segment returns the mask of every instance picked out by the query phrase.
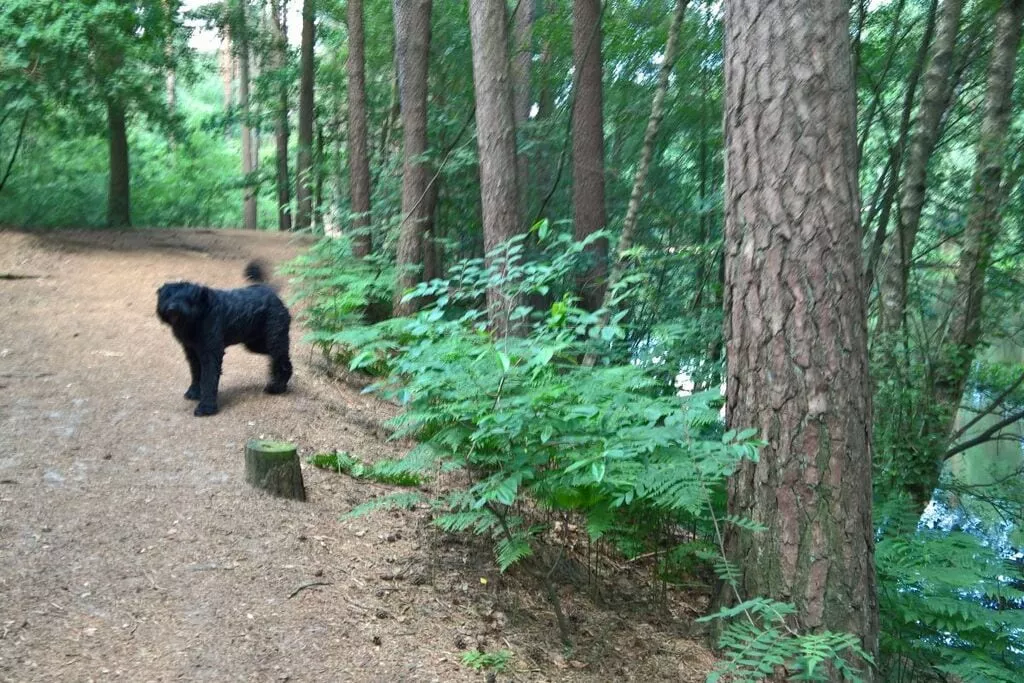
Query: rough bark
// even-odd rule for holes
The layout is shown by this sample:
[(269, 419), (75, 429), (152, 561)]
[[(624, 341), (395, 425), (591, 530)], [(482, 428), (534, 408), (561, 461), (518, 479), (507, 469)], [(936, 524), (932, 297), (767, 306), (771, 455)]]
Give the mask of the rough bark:
[[(582, 240), (606, 226), (604, 167), (601, 32), (601, 0), (573, 0), (573, 60), (575, 75), (572, 121), (573, 194), (574, 235), (577, 240)], [(588, 265), (576, 284), (583, 306), (589, 310), (596, 310), (603, 302), (607, 269), (608, 242), (602, 238), (588, 248)]]
[(431, 165), (422, 158), (427, 150), (427, 84), (431, 31), (430, 21), (432, 0), (394, 0), (394, 14), (399, 97), (403, 134), (403, 165), (401, 222), (397, 247), (397, 263), (398, 273), (393, 311), (396, 316), (407, 315), (415, 311), (417, 306), (414, 300), (402, 301), (403, 294), (419, 282), (422, 266), (423, 234), (430, 219), (432, 208), (425, 201), (432, 179)]
[[(487, 254), (511, 237), (522, 232), (523, 226), (520, 218), (517, 173), (516, 133), (508, 48), (507, 15), (505, 0), (470, 0), (469, 11), (471, 39), (483, 223), (484, 248)], [(489, 288), (487, 294), (488, 314), (491, 327), (495, 334), (502, 337), (510, 333), (509, 315), (515, 306), (515, 299), (506, 295), (498, 288)]]
[(353, 215), (351, 229), (353, 236), (353, 255), (363, 258), (372, 252), (372, 238), (370, 233), (371, 217), (371, 195), (365, 76), (365, 54), (362, 0), (349, 0), (347, 10), (348, 35), (349, 49), (346, 65), (348, 84), (347, 102), (348, 110), (348, 135), (349, 185), (351, 208)]
[(289, 108), (288, 85), (283, 72), (287, 64), (287, 0), (271, 0), (271, 15), (273, 35), (272, 52), (272, 65), (276, 73), (277, 108), (275, 112), (274, 127), (276, 158), (276, 178), (278, 229), (282, 231), (290, 231), (292, 226), (288, 149), (289, 143)]
[(758, 462), (745, 462), (729, 484), (729, 512), (765, 525), (762, 534), (730, 528), (726, 540), (727, 553), (740, 570), (738, 589), (742, 599), (764, 596), (796, 604), (793, 624), (803, 632), (828, 630), (858, 634), (867, 653), (877, 653), (878, 621), (873, 554), (871, 468), (871, 397), (868, 372), (866, 311), (860, 241), (855, 100), (849, 29), (849, 3), (845, 0), (795, 0), (786, 4), (759, 0), (729, 0), (725, 3), (726, 137), (725, 333), (727, 364), (727, 422), (731, 428), (755, 427), (765, 443)]
[(256, 152), (253, 132), (250, 122), (250, 56), (244, 3), (239, 12), (238, 38), (236, 41), (239, 72), (239, 104), (241, 120), (242, 150), (242, 171), (245, 181), (243, 204), (243, 224), (245, 229), (253, 230), (257, 229), (257, 199), (258, 189), (252, 184), (255, 177), (256, 165)]
[(963, 6), (963, 0), (943, 0), (936, 26), (936, 33), (929, 65), (924, 77), (921, 101), (903, 175), (898, 230), (884, 250), (879, 268), (881, 277), (879, 303), (880, 332), (893, 333), (902, 325), (905, 313), (909, 269), (926, 194), (926, 184), (928, 161), (938, 141), (942, 117), (950, 103), (952, 92), (950, 85), (954, 50)]
[[(926, 425), (926, 433), (938, 436), (945, 445), (953, 432), (956, 416), (982, 333), (981, 327), (986, 274), (991, 261), (992, 249), (999, 235), (1001, 222), (1000, 208), (1006, 196), (1002, 187), (1011, 115), (1015, 68), (1024, 26), (1024, 0), (1004, 0), (996, 14), (995, 39), (988, 68), (985, 104), (972, 181), (972, 187), (957, 274), (955, 294), (943, 348), (933, 370), (932, 402), (938, 409), (931, 424)], [(938, 456), (925, 473), (920, 486), (913, 486), (910, 491), (922, 508), (928, 503), (940, 477), (943, 461)]]
[(107, 102), (107, 108), (109, 143), (109, 177), (107, 222), (110, 227), (126, 227), (130, 225), (130, 178), (126, 112), (123, 104), (110, 98)]
[(301, 45), (300, 50), (300, 80), (296, 175), (296, 201), (297, 207), (294, 226), (297, 231), (310, 228), (313, 221), (313, 182), (312, 171), (314, 119), (314, 82), (315, 0), (303, 0)]

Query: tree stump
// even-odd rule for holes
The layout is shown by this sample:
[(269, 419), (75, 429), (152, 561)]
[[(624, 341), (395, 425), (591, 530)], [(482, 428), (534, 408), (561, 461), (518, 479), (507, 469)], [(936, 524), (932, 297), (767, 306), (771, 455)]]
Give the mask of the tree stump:
[(246, 480), (250, 485), (264, 490), (275, 496), (304, 501), (306, 497), (302, 473), (296, 447), (290, 443), (260, 440), (251, 440), (245, 446), (245, 472)]

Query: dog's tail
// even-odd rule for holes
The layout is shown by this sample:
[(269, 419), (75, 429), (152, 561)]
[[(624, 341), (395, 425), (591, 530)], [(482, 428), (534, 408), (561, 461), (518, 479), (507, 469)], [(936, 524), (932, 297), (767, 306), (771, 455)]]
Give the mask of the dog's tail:
[(244, 268), (244, 275), (247, 280), (254, 284), (262, 284), (267, 282), (267, 275), (265, 266), (260, 260), (253, 260)]

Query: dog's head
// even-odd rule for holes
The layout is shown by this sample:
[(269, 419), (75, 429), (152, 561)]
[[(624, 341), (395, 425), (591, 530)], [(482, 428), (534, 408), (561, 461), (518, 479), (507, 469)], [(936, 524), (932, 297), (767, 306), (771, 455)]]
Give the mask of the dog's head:
[(204, 316), (209, 306), (210, 292), (208, 288), (188, 282), (164, 283), (157, 292), (157, 315), (165, 323), (177, 329), (181, 329), (192, 325)]

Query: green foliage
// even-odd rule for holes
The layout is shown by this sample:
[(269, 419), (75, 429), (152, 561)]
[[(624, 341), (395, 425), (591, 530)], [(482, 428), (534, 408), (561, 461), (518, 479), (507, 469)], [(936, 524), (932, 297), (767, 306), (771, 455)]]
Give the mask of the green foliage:
[(776, 676), (785, 671), (789, 680), (829, 681), (837, 679), (856, 681), (861, 680), (856, 669), (847, 660), (871, 662), (871, 657), (861, 648), (857, 635), (827, 632), (808, 634), (798, 634), (787, 625), (786, 618), (795, 613), (792, 605), (761, 598), (756, 598), (696, 620), (700, 622), (728, 620), (720, 636), (718, 644), (725, 654), (707, 680), (712, 683), (723, 679), (729, 681), (754, 681)]
[(104, 103), (109, 100), (127, 104), (158, 118), (165, 117), (161, 88), (153, 88), (153, 81), (162, 82), (161, 69), (175, 62), (176, 51), (167, 49), (178, 26), (177, 14), (181, 0), (145, 0), (129, 3), (112, 0), (5, 0), (0, 9), (0, 78), (36, 103), (61, 103), (91, 118), (96, 132), (102, 130)]
[(352, 509), (345, 517), (354, 518), (381, 510), (409, 510), (425, 502), (426, 498), (423, 494), (412, 492), (401, 492), (368, 501)]
[(966, 681), (1018, 681), (1024, 662), (1024, 577), (1020, 563), (1003, 559), (990, 541), (984, 543), (971, 533), (922, 528), (912, 533), (887, 532), (916, 525), (917, 515), (899, 502), (889, 502), (879, 510), (884, 532), (876, 547), (881, 625), (882, 668), (892, 673), (892, 680), (917, 680), (945, 675)]
[[(379, 335), (379, 331), (365, 328), (365, 323), (386, 318), (389, 313), (395, 277), (395, 267), (392, 261), (379, 255), (357, 260), (352, 255), (350, 238), (345, 236), (340, 238), (324, 238), (284, 268), (284, 272), (294, 275), (295, 297), (304, 302), (305, 324), (309, 331), (306, 339), (335, 362), (352, 366), (373, 375), (387, 374), (391, 357), (397, 352), (399, 341), (391, 341), (391, 335)], [(384, 322), (386, 329), (394, 328), (395, 324)], [(402, 338), (396, 329), (396, 338)]]
[(357, 479), (367, 479), (380, 483), (401, 486), (419, 486), (423, 481), (418, 475), (403, 471), (395, 471), (386, 460), (369, 465), (346, 453), (337, 452), (315, 454), (309, 457), (308, 462), (319, 468), (347, 474)]
[(507, 668), (514, 654), (511, 650), (500, 650), (493, 652), (487, 652), (480, 650), (472, 650), (463, 654), (462, 659), (462, 664), (476, 671), (489, 670), (499, 673), (503, 673)]
[[(582, 515), (593, 538), (605, 537), (636, 553), (653, 546), (652, 530), (703, 518), (711, 505), (712, 493), (743, 458), (757, 457), (753, 432), (721, 434), (718, 391), (681, 399), (656, 380), (646, 366), (626, 361), (588, 366), (579, 362), (589, 353), (602, 350), (623, 337), (619, 314), (603, 325), (603, 313), (581, 310), (570, 296), (557, 296), (587, 247), (561, 236), (549, 237), (544, 260), (525, 259), (524, 237), (515, 238), (492, 253), (489, 260), (473, 259), (452, 265), (450, 279), (423, 283), (407, 295), (430, 302), (414, 317), (371, 326), (356, 324), (361, 299), (337, 282), (332, 299), (347, 302), (335, 318), (319, 312), (310, 322), (349, 327), (328, 329), (330, 343), (348, 346), (351, 367), (361, 369), (386, 361), (390, 374), (373, 389), (401, 402), (405, 410), (395, 420), (396, 438), (415, 436), (421, 443), (394, 467), (426, 477), (442, 470), (461, 469), (470, 474), (469, 482), (434, 501), (437, 525), (448, 531), (471, 531), (493, 538), (499, 567), (504, 570), (529, 555), (542, 528), (515, 511), (527, 501), (542, 508)], [(500, 286), (513, 300), (524, 301), (531, 294), (546, 294), (555, 300), (547, 311), (517, 305), (509, 317), (519, 325), (523, 335), (497, 338), (487, 330), (487, 313), (481, 307), (487, 287)], [(326, 260), (295, 266), (298, 273), (325, 268), (318, 282), (332, 282)], [(365, 277), (338, 273), (337, 278)]]

